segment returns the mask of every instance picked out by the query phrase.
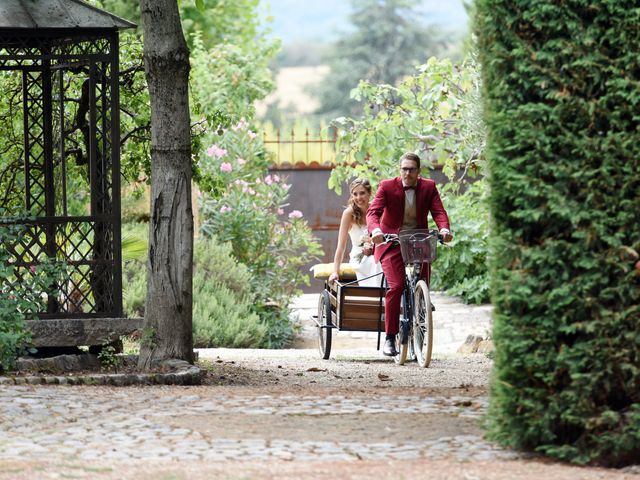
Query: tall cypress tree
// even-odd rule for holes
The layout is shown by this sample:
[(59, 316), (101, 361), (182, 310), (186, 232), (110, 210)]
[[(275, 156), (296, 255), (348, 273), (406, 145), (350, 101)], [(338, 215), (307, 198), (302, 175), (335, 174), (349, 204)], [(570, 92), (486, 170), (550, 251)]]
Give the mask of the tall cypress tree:
[(354, 30), (338, 40), (327, 56), (327, 62), (331, 69), (330, 73), (321, 83), (315, 93), (322, 104), (316, 113), (325, 117), (333, 117), (341, 115), (357, 116), (362, 112), (362, 106), (350, 98), (350, 91), (357, 86), (360, 80), (366, 80), (375, 84), (385, 83), (394, 84), (404, 76), (415, 73), (415, 66), (424, 63), (429, 57), (438, 53), (445, 44), (435, 28), (426, 25), (416, 8), (421, 2), (417, 0), (351, 0), (352, 8), (350, 20)]
[(640, 247), (640, 48), (640, 0), (602, 0), (594, 3), (571, 0), (479, 0), (477, 22), (485, 89), (493, 232), (492, 270), (496, 359), (491, 395), (490, 428), (492, 436), (507, 445), (537, 451), (577, 463), (595, 462), (614, 466), (636, 462), (640, 456), (640, 276), (638, 266)]

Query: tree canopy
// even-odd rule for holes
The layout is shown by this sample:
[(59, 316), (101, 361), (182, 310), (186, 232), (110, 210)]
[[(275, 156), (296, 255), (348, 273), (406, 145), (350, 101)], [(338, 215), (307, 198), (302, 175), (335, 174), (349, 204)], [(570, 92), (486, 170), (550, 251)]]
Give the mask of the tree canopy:
[(417, 7), (420, 2), (416, 0), (351, 0), (353, 10), (349, 18), (354, 30), (344, 34), (327, 53), (326, 61), (332, 70), (315, 91), (322, 105), (316, 113), (326, 118), (344, 115), (356, 115), (361, 109), (361, 105), (350, 97), (351, 90), (355, 88), (362, 79), (374, 84), (395, 84), (403, 77), (412, 73), (416, 65), (420, 64), (443, 48), (444, 42), (435, 27), (428, 25), (417, 11)]

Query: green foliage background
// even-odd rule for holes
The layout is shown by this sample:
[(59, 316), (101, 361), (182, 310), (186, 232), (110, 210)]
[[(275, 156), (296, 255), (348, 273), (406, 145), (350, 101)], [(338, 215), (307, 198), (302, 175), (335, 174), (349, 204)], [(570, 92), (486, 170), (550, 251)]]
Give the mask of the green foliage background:
[[(484, 166), (485, 129), (481, 114), (480, 87), (480, 71), (472, 55), (463, 62), (457, 65), (446, 59), (430, 58), (425, 64), (418, 66), (414, 75), (408, 76), (396, 86), (361, 82), (353, 95), (366, 105), (361, 116), (356, 118), (341, 117), (333, 121), (337, 131), (337, 165), (332, 171), (328, 186), (339, 192), (344, 183), (357, 176), (368, 178), (376, 186), (380, 180), (398, 175), (398, 158), (406, 151), (414, 151), (422, 157), (422, 175), (430, 176), (430, 169), (438, 162), (450, 182), (439, 186), (445, 206), (449, 214), (454, 240), (438, 251), (438, 259), (433, 269), (433, 287), (458, 296), (468, 303), (487, 303), (489, 296), (489, 285), (487, 265), (488, 213), (485, 200), (487, 187), (486, 180), (479, 177)], [(471, 181), (475, 182), (474, 187), (466, 189)]]
[(492, 265), (494, 316), (495, 368), (489, 419), (492, 437), (506, 445), (533, 450), (576, 463), (594, 462), (616, 466), (637, 462), (640, 454), (640, 276), (634, 268), (640, 252), (640, 125), (639, 109), (640, 51), (640, 1), (604, 0), (599, 2), (479, 0), (477, 23), (484, 77), (491, 191), (490, 206), (493, 218)]

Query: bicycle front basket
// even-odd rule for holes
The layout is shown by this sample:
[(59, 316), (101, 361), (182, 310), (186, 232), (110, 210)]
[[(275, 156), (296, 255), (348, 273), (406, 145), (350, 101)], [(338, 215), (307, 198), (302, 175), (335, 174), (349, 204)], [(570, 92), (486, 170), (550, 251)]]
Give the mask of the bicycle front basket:
[(400, 232), (399, 237), (401, 251), (403, 259), (406, 264), (415, 263), (431, 263), (435, 261), (437, 248), (437, 235), (433, 234), (428, 230), (424, 229), (414, 229)]

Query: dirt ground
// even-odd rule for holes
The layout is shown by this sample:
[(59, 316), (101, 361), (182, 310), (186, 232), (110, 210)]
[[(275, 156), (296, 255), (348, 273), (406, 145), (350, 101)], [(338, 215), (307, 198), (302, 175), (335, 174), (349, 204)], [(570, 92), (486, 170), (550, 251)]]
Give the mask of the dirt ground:
[(224, 480), (372, 480), (397, 480), (422, 479), (447, 480), (637, 480), (639, 475), (596, 468), (575, 467), (542, 460), (460, 462), (448, 460), (413, 460), (346, 461), (320, 461), (294, 462), (278, 460), (267, 462), (230, 462), (208, 463), (190, 461), (178, 464), (174, 462), (141, 462), (131, 465), (118, 464), (109, 466), (71, 461), (52, 465), (44, 462), (0, 462), (0, 479), (7, 480), (59, 479), (89, 479), (120, 480), (124, 479), (153, 480), (211, 479)]

